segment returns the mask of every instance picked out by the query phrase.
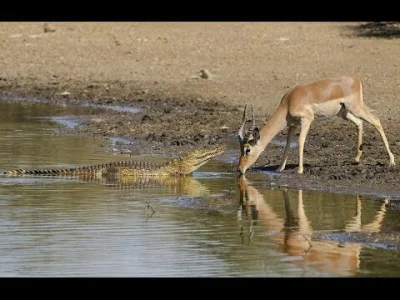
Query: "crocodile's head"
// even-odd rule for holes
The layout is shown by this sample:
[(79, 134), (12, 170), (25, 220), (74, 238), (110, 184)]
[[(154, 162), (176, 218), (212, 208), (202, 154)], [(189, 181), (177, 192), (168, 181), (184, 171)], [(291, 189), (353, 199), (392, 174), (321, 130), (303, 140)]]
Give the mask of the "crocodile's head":
[(168, 166), (171, 172), (176, 174), (183, 175), (188, 175), (190, 174), (205, 164), (210, 160), (215, 157), (221, 154), (225, 151), (225, 146), (220, 146), (213, 148), (207, 148), (193, 151), (188, 153), (184, 156), (178, 159), (174, 159), (174, 160), (170, 162), (169, 166)]

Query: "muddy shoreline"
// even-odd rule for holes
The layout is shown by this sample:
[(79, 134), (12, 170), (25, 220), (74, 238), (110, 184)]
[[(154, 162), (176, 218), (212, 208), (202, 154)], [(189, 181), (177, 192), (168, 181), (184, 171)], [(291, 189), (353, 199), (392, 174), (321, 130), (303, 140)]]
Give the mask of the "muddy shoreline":
[[(21, 81), (5, 80), (0, 87), (0, 99), (30, 99), (54, 105), (80, 105), (84, 104), (115, 105), (140, 109), (139, 112), (105, 110), (99, 114), (81, 117), (80, 126), (65, 129), (63, 133), (104, 138), (122, 138), (129, 143), (115, 142), (114, 150), (124, 153), (141, 154), (161, 154), (166, 156), (179, 155), (192, 149), (213, 145), (227, 144), (231, 156), (218, 158), (227, 162), (227, 171), (235, 173), (240, 152), (236, 137), (237, 130), (243, 107), (226, 104), (216, 98), (205, 101), (190, 95), (178, 95), (174, 97), (158, 93), (143, 92), (143, 86), (136, 82), (119, 83), (101, 82), (90, 83), (84, 82), (71, 82), (66, 86), (39, 85), (34, 81)], [(258, 186), (273, 186), (375, 196), (396, 200), (400, 198), (398, 180), (400, 173), (398, 166), (388, 167), (388, 158), (379, 135), (374, 129), (366, 126), (364, 136), (364, 152), (360, 164), (354, 164), (356, 129), (352, 125), (340, 120), (329, 123), (329, 121), (316, 121), (308, 136), (305, 151), (305, 170), (303, 175), (297, 174), (298, 151), (296, 147), (292, 147), (286, 169), (281, 173), (274, 172), (280, 162), (286, 135), (286, 130), (279, 134), (260, 157), (255, 166), (246, 173), (250, 179), (255, 173), (261, 173), (254, 182)], [(385, 122), (386, 132), (396, 158), (395, 127), (389, 122)], [(68, 95), (63, 94), (60, 90), (68, 91)]]

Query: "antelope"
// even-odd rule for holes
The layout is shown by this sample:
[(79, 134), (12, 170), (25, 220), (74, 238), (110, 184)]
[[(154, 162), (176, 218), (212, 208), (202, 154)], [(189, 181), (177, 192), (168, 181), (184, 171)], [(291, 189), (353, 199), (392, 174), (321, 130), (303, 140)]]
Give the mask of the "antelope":
[(298, 173), (303, 174), (303, 156), (304, 144), (311, 124), (314, 119), (328, 118), (337, 116), (354, 123), (358, 130), (357, 144), (355, 160), (359, 164), (362, 153), (363, 120), (371, 124), (377, 129), (381, 136), (389, 157), (389, 166), (395, 166), (394, 156), (391, 151), (380, 120), (370, 112), (369, 108), (364, 104), (362, 82), (357, 76), (344, 76), (337, 78), (327, 78), (304, 84), (298, 84), (292, 87), (284, 96), (270, 119), (265, 122), (260, 130), (256, 126), (252, 106), (252, 126), (245, 134), (246, 112), (246, 104), (244, 109), (242, 122), (237, 135), (240, 145), (241, 154), (237, 169), (242, 176), (250, 166), (254, 164), (266, 147), (276, 135), (288, 127), (287, 139), (281, 164), (276, 171), (280, 172), (285, 169), (289, 148), (295, 129), (300, 125), (300, 132), (298, 140), (299, 161), (298, 168)]

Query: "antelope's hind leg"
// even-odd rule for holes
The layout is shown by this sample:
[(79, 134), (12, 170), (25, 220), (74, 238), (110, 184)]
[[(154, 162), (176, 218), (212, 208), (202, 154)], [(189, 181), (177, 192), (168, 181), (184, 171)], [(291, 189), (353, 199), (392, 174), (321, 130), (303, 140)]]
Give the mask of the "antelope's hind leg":
[(361, 109), (355, 112), (352, 112), (355, 116), (371, 124), (377, 129), (380, 134), (390, 159), (389, 164), (389, 166), (393, 166), (397, 165), (395, 163), (394, 156), (390, 149), (387, 139), (382, 126), (380, 120), (369, 112), (369, 111), (365, 109)]
[(338, 115), (339, 116), (346, 120), (348, 120), (352, 122), (356, 125), (357, 129), (357, 144), (355, 161), (358, 163), (360, 162), (360, 159), (362, 155), (362, 141), (363, 127), (363, 123), (362, 119), (359, 118), (344, 108), (342, 108)]

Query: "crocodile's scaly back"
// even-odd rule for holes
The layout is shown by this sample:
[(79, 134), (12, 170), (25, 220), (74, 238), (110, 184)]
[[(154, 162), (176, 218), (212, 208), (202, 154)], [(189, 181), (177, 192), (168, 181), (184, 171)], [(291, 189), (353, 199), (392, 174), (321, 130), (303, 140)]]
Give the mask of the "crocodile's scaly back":
[(177, 175), (182, 176), (190, 174), (216, 156), (223, 153), (225, 149), (224, 145), (219, 147), (208, 149), (195, 150), (178, 159), (174, 159), (164, 164), (142, 161), (119, 161), (102, 164), (91, 165), (66, 169), (34, 169), (30, 170), (20, 169), (15, 169), (3, 172), (3, 175), (13, 176), (26, 175), (40, 175), (55, 176), (60, 175), (83, 176), (105, 176), (109, 177), (132, 176), (164, 176)]

